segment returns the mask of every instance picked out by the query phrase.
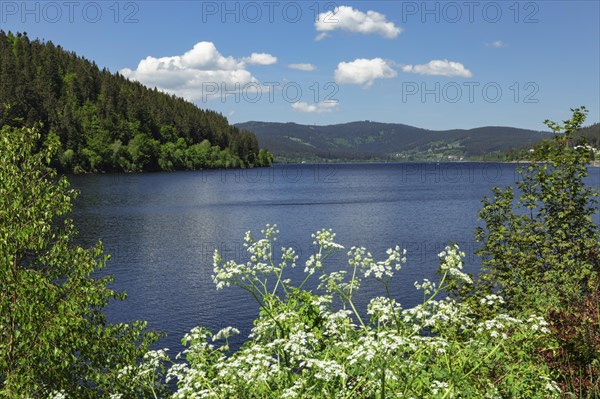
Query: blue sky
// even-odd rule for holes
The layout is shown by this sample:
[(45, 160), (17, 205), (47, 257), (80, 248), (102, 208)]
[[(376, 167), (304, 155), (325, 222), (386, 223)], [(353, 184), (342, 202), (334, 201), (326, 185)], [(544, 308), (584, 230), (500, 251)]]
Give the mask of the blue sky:
[(253, 120), (323, 124), (365, 120), (401, 123), (432, 129), (470, 128), (487, 125), (503, 125), (544, 130), (543, 119), (563, 120), (569, 117), (569, 108), (584, 105), (591, 109), (587, 123), (600, 121), (600, 2), (595, 1), (442, 1), (355, 1), (333, 2), (241, 1), (110, 1), (0, 2), (0, 27), (6, 31), (26, 31), (30, 37), (47, 40), (145, 84), (189, 99), (203, 108), (216, 109), (235, 123)]

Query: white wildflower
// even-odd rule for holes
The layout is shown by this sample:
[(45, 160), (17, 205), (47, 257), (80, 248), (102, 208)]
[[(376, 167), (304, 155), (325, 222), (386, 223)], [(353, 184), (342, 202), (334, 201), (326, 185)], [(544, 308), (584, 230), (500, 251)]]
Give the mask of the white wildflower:
[(487, 305), (491, 306), (497, 304), (504, 304), (505, 302), (503, 298), (502, 297), (495, 294), (490, 294), (480, 300), (481, 305)]
[(539, 331), (542, 333), (546, 334), (550, 332), (550, 331), (547, 326), (550, 325), (545, 320), (543, 317), (532, 315), (532, 316), (528, 318), (526, 322), (529, 324), (529, 328), (533, 331)]
[(321, 248), (329, 250), (340, 250), (345, 248), (342, 245), (338, 244), (333, 241), (336, 235), (331, 229), (323, 229), (314, 234), (310, 235), (313, 239), (313, 244), (317, 245)]
[(227, 339), (232, 336), (239, 334), (240, 334), (240, 331), (236, 328), (234, 328), (229, 326), (225, 328), (224, 328), (217, 332), (217, 334), (213, 336), (212, 341)]
[(399, 315), (401, 311), (401, 306), (393, 299), (388, 298), (384, 297), (374, 297), (369, 303), (367, 307), (367, 314), (372, 315), (374, 319), (381, 323), (386, 324), (390, 322), (395, 320)]
[(449, 386), (447, 382), (442, 382), (437, 380), (433, 380), (431, 390), (432, 388), (432, 393), (437, 395), (439, 393), (445, 392), (448, 390)]
[(320, 270), (323, 268), (323, 264), (321, 260), (322, 258), (321, 253), (316, 253), (318, 254), (311, 255), (307, 261), (306, 260), (304, 272), (309, 274), (312, 275), (316, 270)]
[(436, 283), (431, 281), (427, 279), (424, 279), (422, 283), (420, 284), (417, 282), (414, 283), (415, 288), (418, 290), (423, 290), (424, 294), (425, 295), (429, 295), (436, 291)]
[(444, 251), (437, 255), (441, 260), (440, 268), (442, 272), (446, 272), (450, 275), (468, 284), (472, 284), (473, 282), (470, 276), (462, 272), (463, 263), (461, 259), (465, 257), (465, 252), (459, 251), (457, 244), (452, 246), (446, 246)]

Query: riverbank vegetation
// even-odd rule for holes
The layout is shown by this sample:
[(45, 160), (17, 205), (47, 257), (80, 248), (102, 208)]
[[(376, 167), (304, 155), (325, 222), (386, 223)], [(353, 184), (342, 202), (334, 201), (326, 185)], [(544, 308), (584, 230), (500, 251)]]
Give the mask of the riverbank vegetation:
[[(258, 235), (248, 232), (244, 239), (249, 261), (241, 264), (215, 253), (213, 280), (218, 290), (236, 286), (255, 299), (261, 312), (242, 347), (232, 352), (228, 340), (239, 332), (233, 325), (215, 333), (198, 326), (182, 338), (187, 350), (175, 357), (166, 350), (148, 351), (148, 346), (156, 337), (141, 324), (111, 326), (105, 322), (100, 309), (116, 294), (106, 288), (106, 281), (89, 278), (91, 271), (104, 264), (101, 246), (88, 251), (70, 244), (74, 230), (70, 221), (58, 229), (75, 196), (48, 166), (56, 147), (50, 145), (33, 157), (36, 131), (6, 127), (2, 129), (1, 194), (0, 220), (1, 280), (0, 352), (9, 353), (0, 362), (0, 393), (7, 397), (214, 398), (574, 398), (600, 397), (600, 231), (593, 218), (598, 211), (597, 192), (584, 184), (591, 155), (584, 145), (572, 146), (573, 134), (585, 121), (586, 109), (574, 108), (572, 118), (560, 124), (547, 121), (548, 127), (559, 134), (530, 153), (530, 164), (520, 167), (517, 188), (496, 188), (480, 210), (482, 225), (475, 233), (483, 266), (475, 276), (462, 272), (465, 253), (451, 243), (439, 255), (438, 275), (415, 283), (415, 289), (423, 291), (423, 303), (405, 309), (390, 288), (392, 279), (409, 266), (411, 254), (398, 247), (389, 249), (384, 259), (376, 260), (365, 248), (340, 245), (331, 230), (323, 229), (312, 235), (317, 252), (302, 261), (292, 248), (277, 247), (277, 227), (269, 225)], [(388, 295), (371, 298), (365, 313), (357, 310), (354, 296), (366, 279), (377, 279)], [(347, 255), (346, 268), (332, 264), (332, 254), (342, 251)], [(293, 267), (304, 269), (303, 280), (289, 279)], [(166, 392), (169, 382), (176, 392)]]

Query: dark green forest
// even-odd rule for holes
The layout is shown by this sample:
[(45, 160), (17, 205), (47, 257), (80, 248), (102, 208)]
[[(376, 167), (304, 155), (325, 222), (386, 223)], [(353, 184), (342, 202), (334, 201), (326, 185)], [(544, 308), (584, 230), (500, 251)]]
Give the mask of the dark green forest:
[(330, 160), (353, 161), (357, 160), (416, 161), (483, 160), (503, 161), (505, 152), (513, 149), (530, 148), (545, 139), (552, 137), (552, 133), (509, 127), (489, 126), (472, 129), (459, 129), (435, 131), (397, 123), (382, 123), (371, 121), (360, 121), (348, 123), (322, 126), (289, 123), (263, 122), (248, 122), (236, 125), (238, 128), (250, 130), (256, 133), (262, 145), (274, 154), (277, 160)]
[(101, 69), (93, 62), (48, 41), (30, 40), (26, 33), (0, 32), (0, 126), (40, 125), (41, 145), (61, 146), (52, 165), (65, 172), (101, 172), (175, 170), (196, 170), (206, 168), (225, 168), (267, 166), (272, 165), (272, 157), (269, 152), (260, 148), (255, 134), (229, 124), (227, 119), (217, 112), (201, 109), (186, 100), (147, 87), (106, 69)]

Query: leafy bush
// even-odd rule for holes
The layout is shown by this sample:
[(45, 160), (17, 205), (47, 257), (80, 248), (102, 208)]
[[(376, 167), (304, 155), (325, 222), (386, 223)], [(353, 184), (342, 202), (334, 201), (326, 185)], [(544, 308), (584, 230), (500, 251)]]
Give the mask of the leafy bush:
[(587, 398), (600, 398), (600, 286), (596, 283), (595, 291), (590, 291), (585, 298), (568, 306), (568, 310), (554, 310), (550, 312), (549, 321), (551, 330), (557, 342), (556, 346), (542, 351), (543, 358), (552, 369), (557, 371), (559, 376), (558, 381), (563, 392), (569, 393), (568, 397)]
[(600, 398), (599, 378), (600, 372), (600, 317), (598, 302), (600, 263), (600, 231), (591, 217), (598, 212), (597, 191), (584, 184), (592, 154), (582, 137), (578, 138), (573, 134), (579, 131), (587, 114), (585, 107), (572, 109), (573, 117), (560, 124), (549, 121), (544, 122), (558, 135), (532, 151), (530, 164), (517, 170), (521, 179), (516, 183), (520, 192), (517, 198), (512, 187), (504, 189), (494, 188), (494, 197), (484, 199), (480, 216), (486, 226), (477, 230), (476, 237), (484, 246), (477, 252), (482, 258), (482, 269), (473, 284), (464, 284), (460, 281), (449, 283), (455, 296), (471, 305), (480, 314), (490, 315), (488, 311), (478, 305), (482, 298), (493, 293), (501, 296), (505, 300), (501, 310), (516, 317), (531, 312), (544, 315), (551, 324), (552, 333), (548, 342), (539, 351), (551, 367), (566, 395), (575, 394), (579, 397)]
[(76, 193), (68, 188), (68, 182), (64, 177), (58, 178), (56, 172), (48, 167), (57, 147), (44, 147), (38, 152), (39, 133), (33, 128), (20, 129), (4, 126), (0, 131), (0, 252), (0, 398), (59, 397), (88, 398), (107, 397), (109, 392), (119, 391), (131, 398), (146, 398), (153, 392), (159, 392), (162, 388), (149, 377), (140, 382), (126, 381), (119, 377), (119, 370), (128, 367), (136, 367), (152, 343), (156, 342), (158, 335), (146, 330), (146, 322), (137, 322), (130, 324), (108, 324), (102, 311), (110, 300), (125, 298), (106, 287), (111, 278), (94, 278), (91, 274), (103, 267), (107, 258), (100, 243), (87, 250), (72, 243), (77, 233), (71, 220), (65, 217), (71, 210)]
[(598, 228), (591, 218), (597, 211), (597, 194), (582, 181), (588, 176), (587, 167), (590, 161), (590, 153), (581, 146), (572, 147), (573, 138), (571, 134), (579, 128), (585, 119), (585, 108), (574, 109), (573, 119), (564, 122), (564, 127), (546, 120), (547, 125), (556, 132), (565, 131), (531, 153), (531, 163), (518, 169), (520, 180), (516, 183), (520, 192), (517, 199), (512, 187), (493, 189), (494, 197), (484, 199), (480, 216), (486, 227), (477, 229), (475, 238), (484, 245), (478, 252), (482, 259), (483, 267), (474, 287), (466, 287), (469, 292), (461, 292), (462, 299), (467, 299), (470, 294), (479, 297), (493, 292), (503, 296), (509, 308), (513, 310), (526, 309), (545, 312), (554, 307), (581, 299), (582, 292), (587, 290), (586, 285), (600, 263), (597, 255), (594, 260), (590, 255), (600, 250)]

